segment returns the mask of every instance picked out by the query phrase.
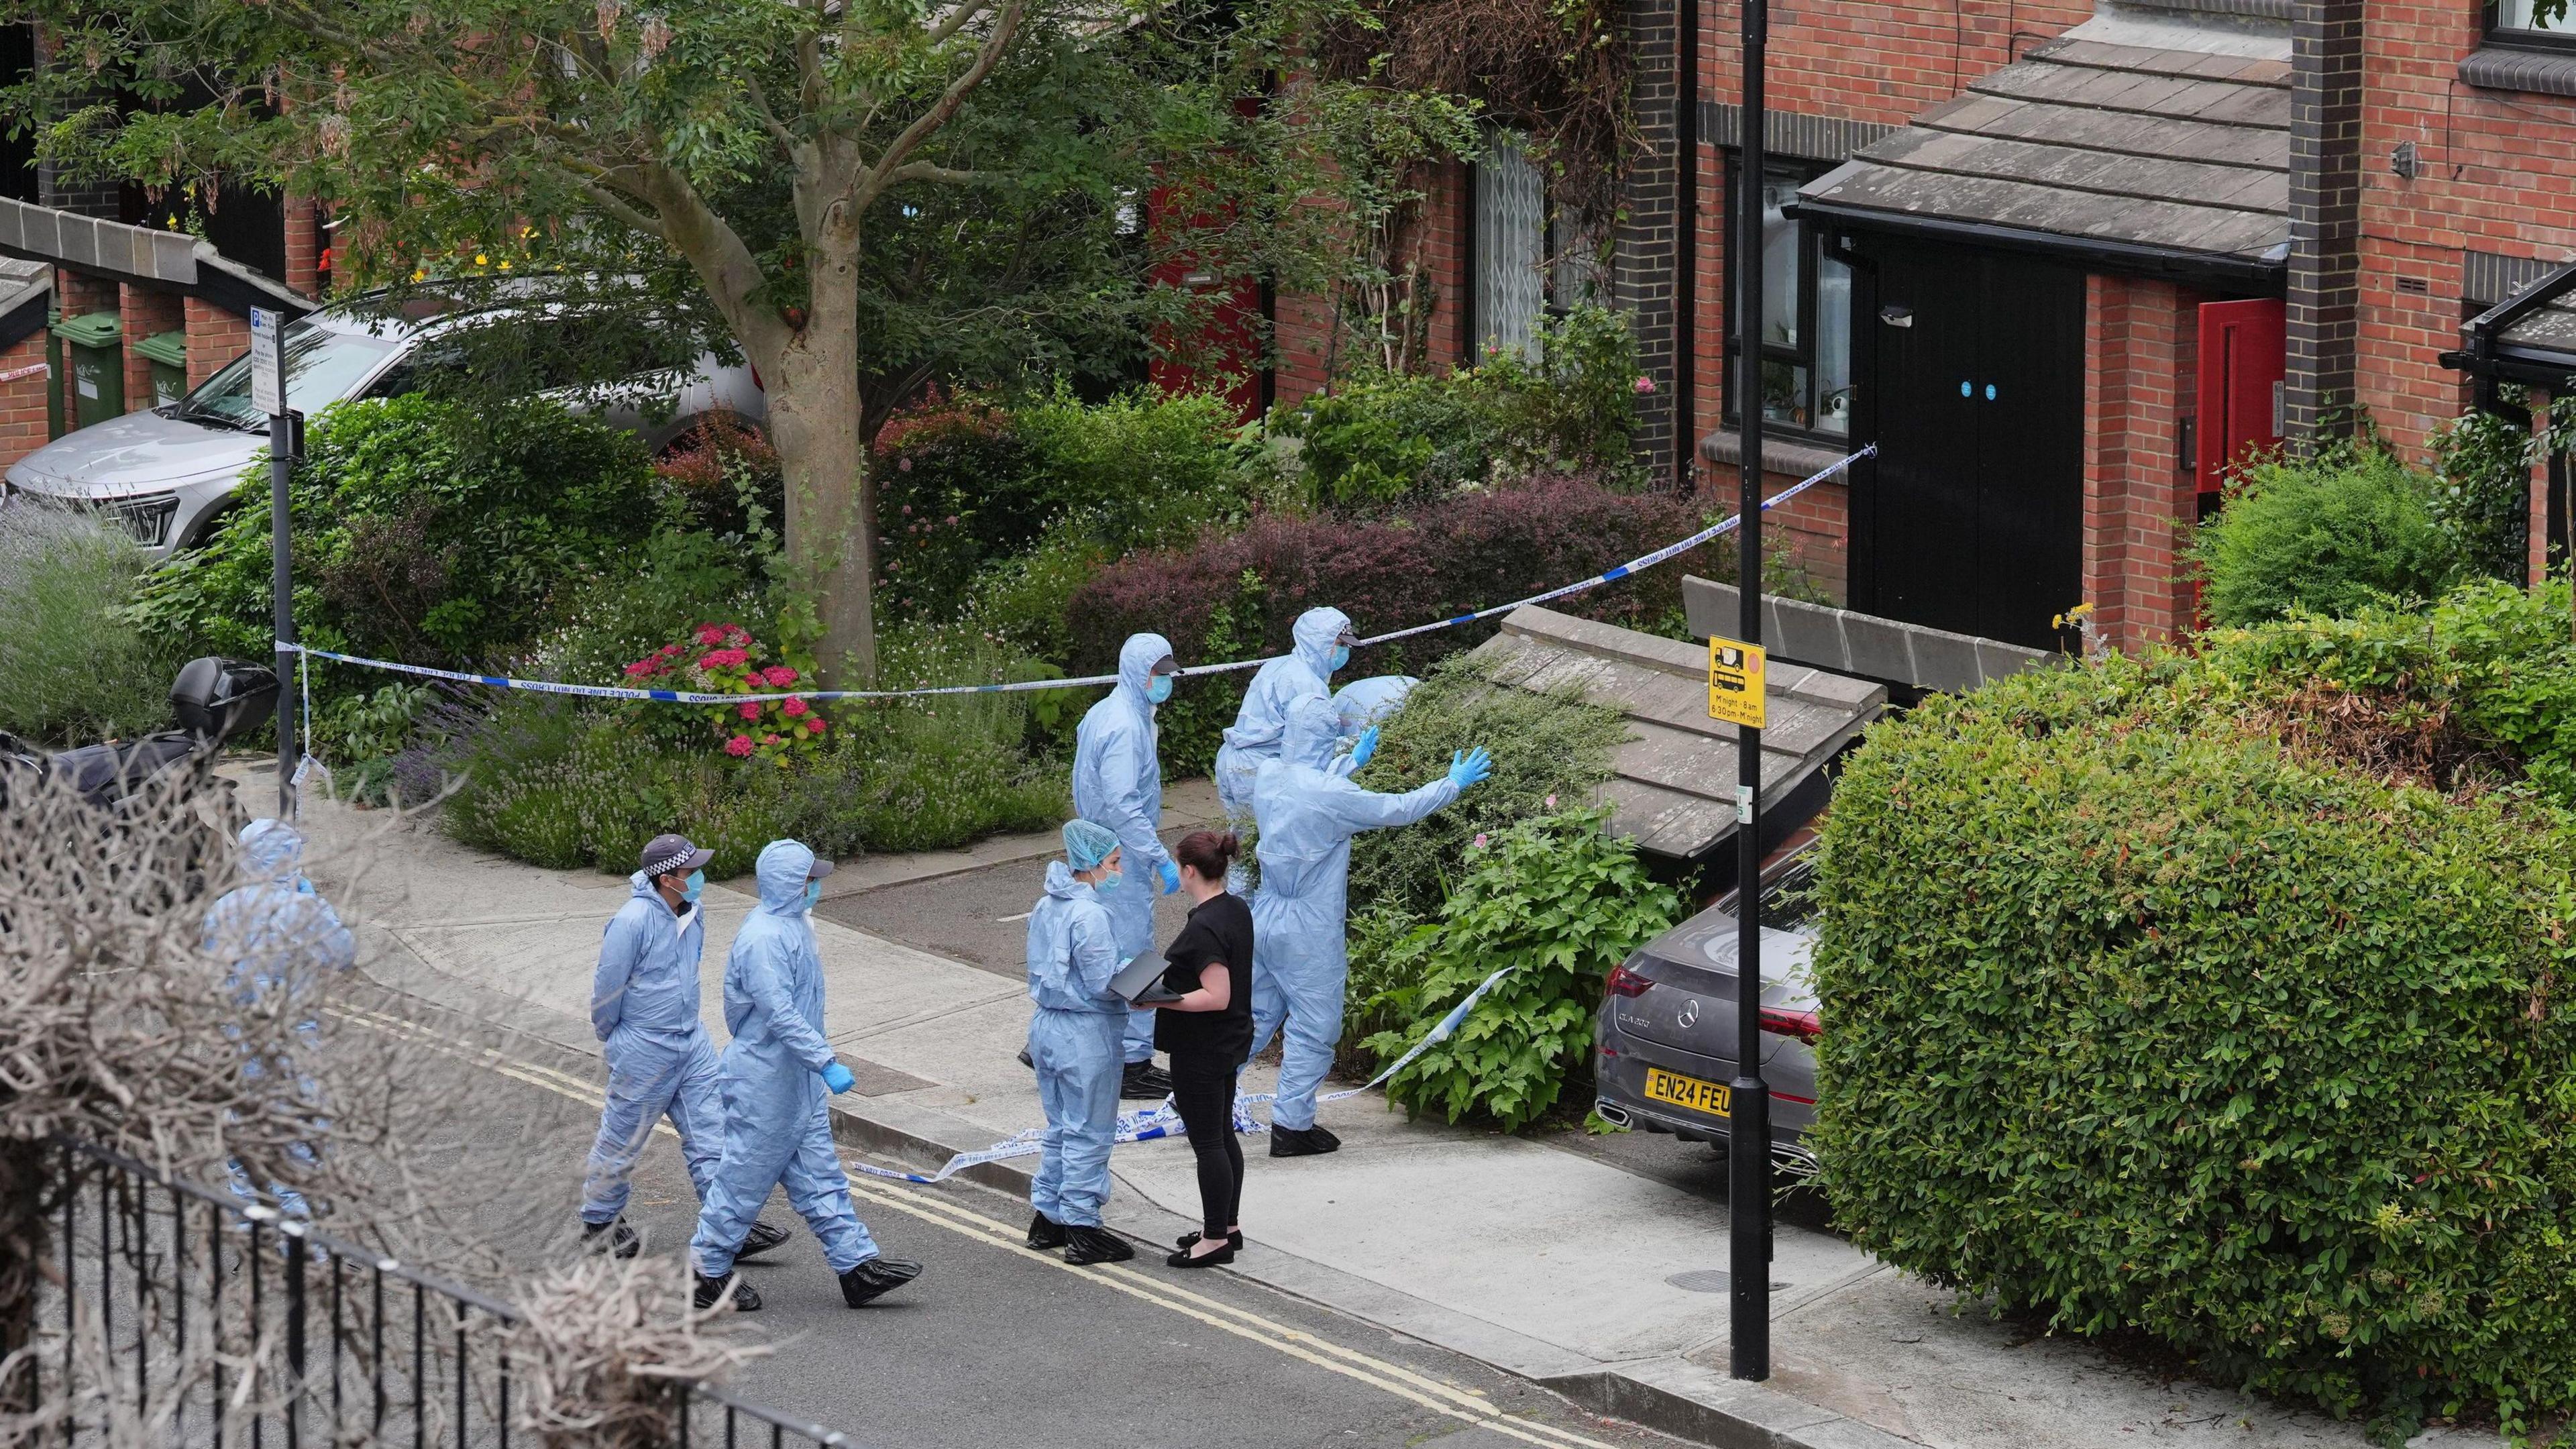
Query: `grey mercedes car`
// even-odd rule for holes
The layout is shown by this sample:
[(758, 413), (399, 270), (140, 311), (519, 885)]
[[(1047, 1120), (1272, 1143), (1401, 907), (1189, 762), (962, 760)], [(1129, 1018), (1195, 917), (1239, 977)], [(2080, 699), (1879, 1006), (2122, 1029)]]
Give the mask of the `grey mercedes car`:
[[(1737, 969), (1739, 924), (1732, 894), (1643, 946), (1610, 973), (1596, 1021), (1596, 1112), (1616, 1125), (1722, 1145), (1730, 1139), (1731, 1080), (1737, 1075)], [(1805, 1139), (1814, 1119), (1817, 1089), (1815, 1047), (1822, 1029), (1811, 973), (1813, 926), (1799, 916), (1810, 860), (1799, 852), (1765, 878), (1760, 1005), (1763, 1078), (1769, 1087), (1771, 1154), (1776, 1167), (1795, 1176), (1811, 1173), (1818, 1163)]]
[[(173, 405), (131, 413), (73, 432), (38, 449), (7, 470), (3, 494), (101, 509), (122, 520), (155, 561), (202, 542), (233, 497), (243, 472), (268, 442), (267, 419), (253, 410), (247, 357), (217, 372)], [(309, 417), (343, 399), (392, 396), (416, 387), (441, 335), (474, 319), (394, 315), (361, 299), (291, 323), (285, 334), (287, 405)], [(657, 450), (720, 410), (758, 426), (765, 418), (765, 398), (748, 366), (726, 366), (710, 353), (682, 376), (651, 375), (611, 386), (603, 396), (567, 400), (641, 436)]]

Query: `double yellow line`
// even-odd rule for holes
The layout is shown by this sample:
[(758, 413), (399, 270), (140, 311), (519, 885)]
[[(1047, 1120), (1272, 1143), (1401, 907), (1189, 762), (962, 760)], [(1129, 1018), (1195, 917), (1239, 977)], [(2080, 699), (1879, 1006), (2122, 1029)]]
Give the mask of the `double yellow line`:
[[(851, 1177), (853, 1195), (959, 1235), (1044, 1264), (1377, 1389), (1448, 1418), (1550, 1449), (1615, 1449), (1605, 1442), (1570, 1430), (1508, 1414), (1478, 1392), (1448, 1384), (1394, 1362), (1355, 1350), (1308, 1332), (1178, 1286), (1133, 1267), (1070, 1265), (1057, 1255), (1028, 1249), (1022, 1229), (971, 1210), (935, 1192), (898, 1193), (878, 1186), (875, 1178)], [(399, 1018), (364, 1008), (334, 1006), (327, 1014), (483, 1067), (508, 1078), (596, 1107), (604, 1103), (604, 1089), (586, 1079), (504, 1055), (499, 1050), (464, 1047)], [(676, 1137), (667, 1121), (655, 1130)]]

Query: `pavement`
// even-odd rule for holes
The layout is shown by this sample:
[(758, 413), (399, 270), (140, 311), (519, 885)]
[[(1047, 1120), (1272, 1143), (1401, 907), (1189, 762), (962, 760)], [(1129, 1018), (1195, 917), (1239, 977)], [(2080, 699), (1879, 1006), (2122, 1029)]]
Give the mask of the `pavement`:
[[(1705, 1278), (1728, 1262), (1723, 1163), (1706, 1149), (1650, 1136), (1525, 1138), (1407, 1119), (1372, 1096), (1323, 1109), (1345, 1148), (1333, 1157), (1275, 1160), (1248, 1138), (1244, 1253), (1222, 1276), (1238, 1278), (1555, 1392), (1585, 1408), (1710, 1444), (1859, 1449), (2079, 1449), (2137, 1441), (2363, 1449), (2363, 1428), (2187, 1379), (2003, 1322), (1848, 1245), (1813, 1202), (1783, 1212), (1775, 1228), (1773, 1379), (1757, 1386), (1727, 1378), (1727, 1298)], [(1019, 918), (1035, 901), (1052, 834), (995, 839), (971, 850), (855, 861), (830, 877), (816, 924), (827, 977), (827, 1033), (859, 1084), (836, 1102), (836, 1134), (853, 1150), (906, 1166), (934, 1165), (1042, 1122), (1031, 1075), (1015, 1061), (1027, 1030)], [(379, 982), (596, 1063), (586, 1000), (601, 927), (629, 891), (622, 876), (541, 870), (461, 848), (426, 823), (321, 804), (308, 807), (315, 875), (361, 932), (364, 969)], [(1196, 1226), (1196, 1191), (1185, 1141), (1119, 1147), (1108, 1224), (1150, 1245)], [(863, 1211), (900, 1254), (956, 1235), (937, 1192), (861, 1180)], [(719, 1042), (725, 945), (754, 902), (747, 881), (707, 891), (706, 1013)], [(1200, 780), (1167, 792), (1169, 834), (1214, 819), (1213, 792)], [(1026, 1161), (974, 1169), (980, 1188), (1025, 1190)], [(2416, 1444), (2486, 1449), (2494, 1435), (2434, 1429)], [(999, 1361), (1037, 1350), (1002, 1335), (976, 1351)], [(1267, 1089), (1269, 1070), (1256, 1063), (1247, 1090)]]

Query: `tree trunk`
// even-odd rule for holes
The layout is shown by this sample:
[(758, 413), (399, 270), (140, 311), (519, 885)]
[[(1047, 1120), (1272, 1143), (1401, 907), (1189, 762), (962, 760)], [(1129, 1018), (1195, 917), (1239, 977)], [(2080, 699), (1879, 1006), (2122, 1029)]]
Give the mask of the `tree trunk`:
[(825, 684), (831, 687), (869, 687), (876, 681), (877, 657), (872, 605), (875, 569), (874, 486), (868, 475), (856, 354), (855, 315), (827, 319), (818, 307), (807, 328), (786, 348), (768, 393), (769, 434), (780, 458), (785, 487), (785, 535), (789, 566), (797, 588), (813, 601), (824, 633), (820, 654)]

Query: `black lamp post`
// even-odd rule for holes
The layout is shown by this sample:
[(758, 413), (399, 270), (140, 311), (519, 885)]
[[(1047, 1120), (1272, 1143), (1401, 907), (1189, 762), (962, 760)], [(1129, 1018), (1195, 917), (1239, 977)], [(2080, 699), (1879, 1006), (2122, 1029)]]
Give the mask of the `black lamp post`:
[[(1768, 1087), (1761, 1074), (1760, 804), (1761, 730), (1739, 724), (1738, 844), (1737, 1073), (1730, 1088), (1730, 1372), (1734, 1378), (1759, 1381), (1769, 1376), (1770, 1155)], [(1734, 201), (1738, 411), (1740, 423), (1739, 636), (1745, 644), (1761, 644), (1762, 378), (1761, 374), (1763, 222), (1766, 0), (1743, 0), (1740, 156)]]

